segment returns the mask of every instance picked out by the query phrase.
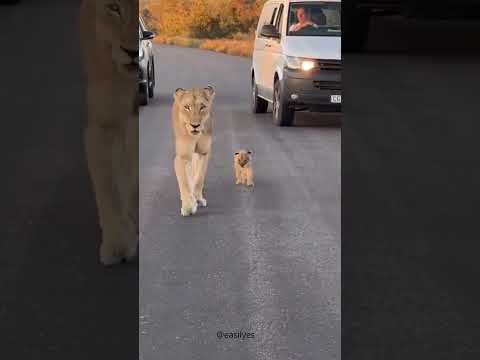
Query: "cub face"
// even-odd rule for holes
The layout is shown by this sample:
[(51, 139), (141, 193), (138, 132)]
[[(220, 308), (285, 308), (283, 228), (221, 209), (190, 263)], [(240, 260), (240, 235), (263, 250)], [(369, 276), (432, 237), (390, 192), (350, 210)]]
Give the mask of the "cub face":
[(240, 150), (234, 154), (235, 161), (239, 166), (243, 167), (249, 163), (251, 162), (252, 156), (252, 152), (248, 150)]
[(213, 102), (215, 95), (215, 89), (211, 86), (204, 88), (198, 88), (188, 89), (178, 88), (175, 92), (174, 96), (175, 102), (178, 108), (178, 112), (179, 120), (190, 135), (195, 137), (201, 135), (205, 130), (206, 123), (211, 116)]
[(111, 51), (111, 60), (117, 70), (124, 76), (130, 78), (138, 78), (139, 37), (139, 18), (138, 1), (134, 0), (84, 0), (87, 1), (94, 1), (95, 5), (95, 30), (96, 39), (108, 47)]

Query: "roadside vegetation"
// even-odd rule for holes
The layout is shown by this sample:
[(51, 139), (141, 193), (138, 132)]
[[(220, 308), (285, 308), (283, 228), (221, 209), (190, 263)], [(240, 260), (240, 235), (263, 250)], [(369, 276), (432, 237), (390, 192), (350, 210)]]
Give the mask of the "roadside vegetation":
[(159, 43), (198, 48), (241, 56), (251, 56), (253, 49), (254, 32), (261, 9), (266, 0), (149, 0), (141, 2), (141, 13), (149, 28), (157, 34), (155, 42)]

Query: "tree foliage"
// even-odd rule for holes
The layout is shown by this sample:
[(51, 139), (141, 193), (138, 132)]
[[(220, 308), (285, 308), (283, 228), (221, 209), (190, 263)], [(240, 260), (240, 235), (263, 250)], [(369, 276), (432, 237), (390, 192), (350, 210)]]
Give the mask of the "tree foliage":
[(173, 36), (179, 35), (202, 38), (219, 38), (230, 37), (240, 33), (248, 33), (252, 31), (256, 25), (262, 7), (266, 0), (162, 0), (154, 5), (152, 1), (147, 7), (149, 11), (150, 19), (156, 19), (154, 27), (158, 29), (162, 33), (166, 35)]
[(148, 29), (149, 30), (154, 32), (157, 33), (159, 32), (159, 28), (158, 30), (157, 25), (158, 20), (153, 14), (151, 10), (147, 8), (144, 8), (140, 10), (140, 12), (145, 23)]

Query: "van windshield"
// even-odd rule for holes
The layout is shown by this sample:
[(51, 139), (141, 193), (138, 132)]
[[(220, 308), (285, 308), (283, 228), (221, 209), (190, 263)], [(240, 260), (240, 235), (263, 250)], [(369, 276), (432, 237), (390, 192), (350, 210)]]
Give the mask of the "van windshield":
[(290, 6), (288, 20), (288, 36), (341, 36), (341, 2), (320, 2), (307, 2), (303, 3), (299, 2), (291, 3)]

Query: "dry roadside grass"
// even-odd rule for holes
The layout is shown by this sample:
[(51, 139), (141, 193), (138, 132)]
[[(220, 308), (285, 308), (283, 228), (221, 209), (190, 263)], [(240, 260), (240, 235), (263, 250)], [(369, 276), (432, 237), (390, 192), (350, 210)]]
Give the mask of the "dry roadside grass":
[(252, 57), (253, 47), (253, 41), (249, 40), (222, 39), (214, 39), (216, 40), (209, 39), (201, 43), (200, 48), (202, 49), (214, 51), (224, 53), (231, 55), (248, 57)]
[(173, 45), (185, 47), (198, 48), (227, 54), (236, 56), (251, 57), (253, 50), (253, 38), (243, 35), (239, 35), (232, 39), (198, 39), (178, 36), (170, 37), (159, 35), (154, 39), (154, 43)]

